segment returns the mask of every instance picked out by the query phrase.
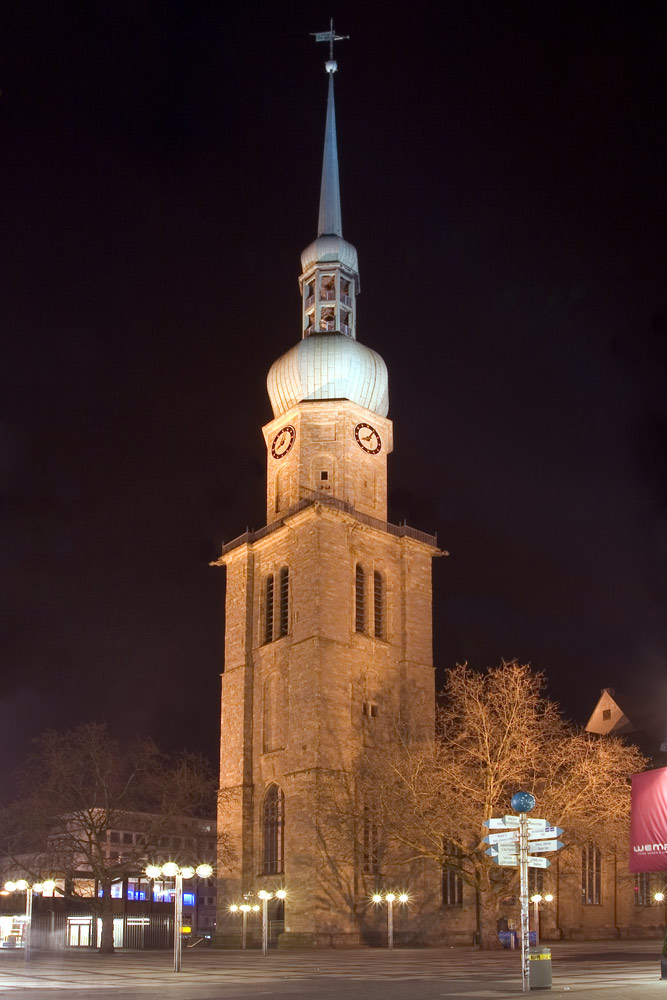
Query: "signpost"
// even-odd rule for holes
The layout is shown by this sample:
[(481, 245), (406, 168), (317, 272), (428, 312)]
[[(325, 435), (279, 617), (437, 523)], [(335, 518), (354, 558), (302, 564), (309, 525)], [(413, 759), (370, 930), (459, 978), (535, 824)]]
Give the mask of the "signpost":
[(557, 838), (564, 832), (562, 828), (551, 825), (547, 819), (527, 816), (535, 806), (535, 797), (527, 792), (518, 792), (512, 797), (511, 804), (518, 814), (486, 819), (483, 825), (492, 832), (482, 838), (482, 843), (488, 845), (486, 853), (494, 864), (505, 867), (519, 867), (520, 878), (522, 992), (530, 991), (528, 868), (545, 869), (551, 865), (549, 859), (536, 855), (558, 851), (565, 845)]

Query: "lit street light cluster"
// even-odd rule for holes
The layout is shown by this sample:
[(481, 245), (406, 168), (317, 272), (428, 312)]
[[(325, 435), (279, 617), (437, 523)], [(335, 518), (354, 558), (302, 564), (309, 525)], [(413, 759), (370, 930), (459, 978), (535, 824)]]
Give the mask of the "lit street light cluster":
[(393, 906), (396, 901), (402, 905), (407, 904), (409, 898), (407, 893), (402, 893), (398, 894), (390, 892), (383, 895), (380, 893), (373, 894), (372, 898), (372, 902), (377, 905), (386, 902), (387, 906), (387, 932), (388, 948), (393, 950)]
[(200, 864), (196, 866), (180, 866), (174, 862), (167, 862), (162, 865), (147, 865), (145, 871), (148, 878), (153, 880), (164, 876), (175, 879), (175, 892), (174, 901), (175, 905), (174, 928), (174, 972), (181, 972), (182, 942), (182, 901), (183, 897), (182, 886), (183, 879), (191, 879), (196, 875), (201, 878), (210, 878), (214, 871), (210, 864)]
[(3, 888), (9, 893), (20, 891), (26, 891), (26, 898), (24, 942), (24, 959), (29, 962), (31, 956), (30, 949), (32, 914), (33, 893), (43, 893), (52, 894), (56, 886), (55, 880), (47, 880), (30, 885), (28, 881), (24, 879), (20, 879), (15, 881), (6, 881)]
[(533, 904), (534, 912), (535, 944), (538, 945), (540, 936), (539, 919), (539, 904), (543, 901), (548, 903), (552, 902), (554, 898), (553, 894), (548, 893), (543, 896), (538, 892), (529, 898)]

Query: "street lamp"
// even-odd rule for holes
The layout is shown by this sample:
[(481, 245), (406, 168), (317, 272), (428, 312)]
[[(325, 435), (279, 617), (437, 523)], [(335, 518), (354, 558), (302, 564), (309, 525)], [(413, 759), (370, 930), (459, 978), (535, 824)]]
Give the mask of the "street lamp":
[(201, 864), (196, 867), (188, 866), (180, 866), (173, 862), (168, 862), (160, 866), (154, 865), (146, 865), (145, 874), (150, 879), (155, 879), (164, 876), (175, 879), (175, 889), (174, 902), (175, 906), (174, 925), (174, 972), (181, 972), (182, 944), (182, 885), (183, 879), (190, 879), (196, 875), (201, 878), (209, 878), (213, 872), (211, 864)]
[(396, 900), (401, 904), (407, 904), (409, 896), (405, 893), (397, 894), (390, 892), (384, 895), (377, 893), (372, 896), (372, 902), (377, 905), (383, 902), (387, 902), (387, 930), (388, 948), (393, 950), (393, 905)]
[(31, 957), (31, 933), (33, 898), (33, 893), (52, 893), (55, 888), (56, 884), (54, 880), (48, 880), (30, 885), (26, 879), (20, 879), (16, 881), (9, 881), (5, 882), (4, 887), (7, 892), (26, 891), (25, 928), (23, 935), (24, 953), (24, 961), (29, 961)]
[[(257, 904), (251, 905), (247, 902), (242, 904), (231, 904), (229, 908), (230, 912), (234, 914), (240, 912), (242, 916), (242, 949), (246, 951), (247, 943), (247, 922), (250, 913), (258, 913), (261, 907)], [(243, 898), (251, 898), (253, 894), (248, 894)]]
[(552, 893), (545, 894), (543, 897), (539, 892), (530, 897), (533, 907), (535, 934), (535, 945), (539, 944), (540, 931), (539, 922), (539, 905), (543, 900), (548, 903), (553, 901), (554, 897)]
[(281, 900), (285, 900), (287, 893), (285, 889), (282, 888), (273, 893), (262, 890), (258, 891), (258, 896), (262, 901), (262, 955), (266, 957), (268, 948), (268, 901), (274, 897)]

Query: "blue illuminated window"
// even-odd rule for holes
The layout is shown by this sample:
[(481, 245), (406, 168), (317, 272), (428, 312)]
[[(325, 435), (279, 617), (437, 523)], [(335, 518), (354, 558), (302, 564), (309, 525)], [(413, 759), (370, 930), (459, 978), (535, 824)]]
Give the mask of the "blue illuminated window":
[(188, 906), (195, 907), (195, 893), (183, 892), (183, 905)]

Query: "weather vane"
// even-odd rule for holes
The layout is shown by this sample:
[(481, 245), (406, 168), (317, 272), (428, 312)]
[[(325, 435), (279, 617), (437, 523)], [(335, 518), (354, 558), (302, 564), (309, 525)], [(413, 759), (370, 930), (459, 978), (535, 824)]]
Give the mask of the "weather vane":
[(315, 38), (316, 42), (329, 42), (329, 60), (326, 66), (328, 72), (335, 72), (337, 66), (333, 56), (333, 43), (339, 41), (349, 39), (349, 36), (336, 35), (333, 24), (333, 18), (330, 19), (330, 30), (326, 32), (311, 33)]

